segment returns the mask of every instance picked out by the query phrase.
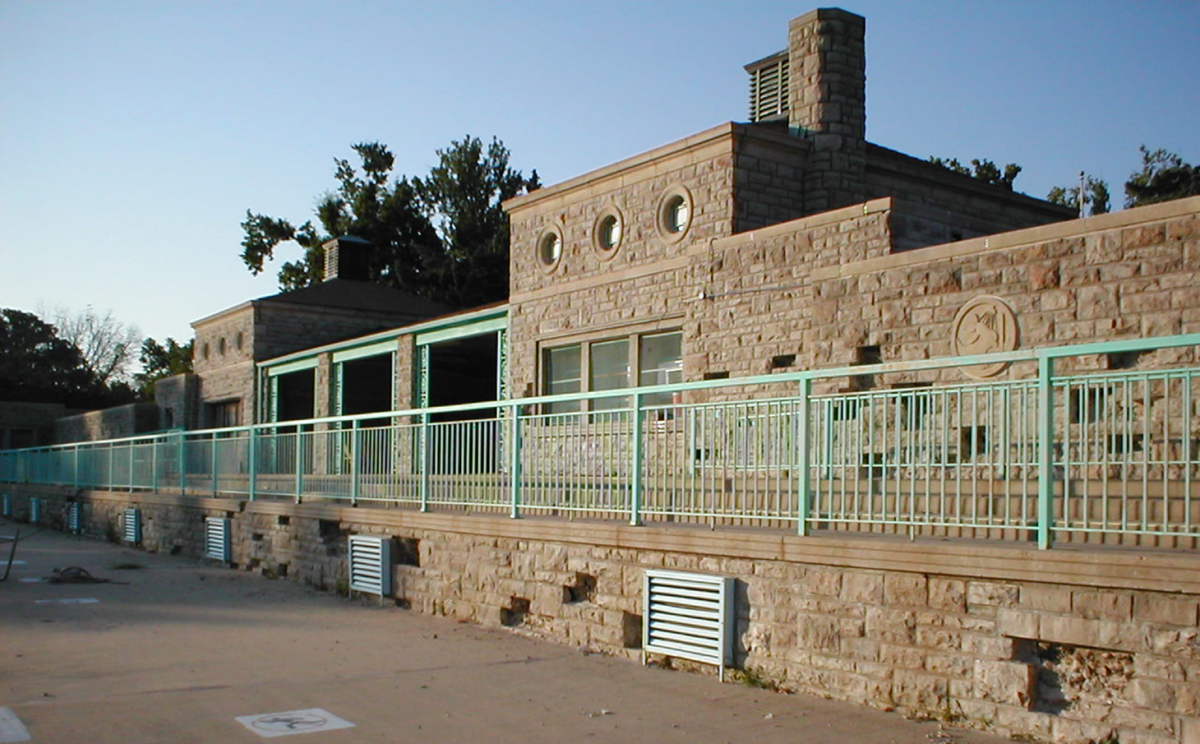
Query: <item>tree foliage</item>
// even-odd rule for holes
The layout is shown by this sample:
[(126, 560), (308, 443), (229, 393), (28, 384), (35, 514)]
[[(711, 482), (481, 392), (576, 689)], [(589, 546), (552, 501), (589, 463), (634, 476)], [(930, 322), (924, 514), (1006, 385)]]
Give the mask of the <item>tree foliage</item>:
[(938, 157), (929, 157), (928, 162), (960, 174), (969, 176), (989, 184), (999, 186), (1011, 191), (1016, 177), (1022, 171), (1022, 167), (1013, 163), (1006, 164), (1002, 169), (989, 159), (971, 159), (971, 169), (964, 165), (955, 158), (945, 159)]
[(164, 346), (156, 340), (148, 337), (143, 341), (140, 354), (140, 360), (143, 370), (134, 376), (142, 399), (150, 400), (154, 399), (154, 383), (164, 378), (193, 371), (193, 356), (194, 340), (190, 340), (187, 344), (179, 344), (172, 338), (168, 337)]
[(1142, 156), (1142, 169), (1131, 174), (1125, 185), (1126, 207), (1134, 207), (1172, 200), (1200, 194), (1200, 166), (1195, 166), (1185, 163), (1178, 155), (1162, 149), (1150, 150), (1143, 145), (1140, 149)]
[(72, 311), (64, 306), (58, 306), (49, 312), (39, 309), (42, 314), (49, 318), (59, 337), (73, 344), (79, 350), (85, 366), (101, 384), (108, 385), (120, 382), (128, 382), (132, 377), (131, 370), (141, 339), (138, 328), (117, 319), (110, 310), (99, 312), (89, 305), (81, 311)]
[(495, 138), (487, 147), (477, 138), (468, 136), (437, 152), (439, 162), (424, 179), (393, 175), (395, 159), (389, 148), (377, 142), (353, 145), (360, 164), (356, 166), (346, 159), (335, 159), (336, 190), (321, 196), (316, 207), (317, 228), (310, 219), (298, 227), (287, 221), (248, 211), (243, 226), (242, 259), (253, 273), (259, 273), (281, 243), (294, 240), (305, 251), (300, 260), (284, 263), (279, 272), (280, 289), (291, 290), (315, 284), (324, 278), (324, 243), (333, 238), (350, 235), (367, 240), (372, 246), (367, 262), (368, 279), (457, 307), (466, 307), (503, 299), (507, 296), (508, 224), (500, 202), (538, 186), (536, 171), (528, 178), (509, 166), (509, 151)]
[[(1084, 180), (1083, 189), (1084, 211), (1091, 216), (1108, 213), (1111, 208), (1109, 186), (1104, 180), (1087, 176)], [(1047, 201), (1080, 211), (1080, 186), (1068, 187), (1055, 186), (1051, 189), (1047, 196)]]
[(122, 382), (107, 384), (93, 371), (75, 344), (61, 337), (54, 327), (34, 314), (14, 309), (0, 310), (0, 357), (0, 395), (4, 400), (27, 402), (60, 403), (73, 408), (95, 408), (130, 402), (135, 398), (132, 389)]

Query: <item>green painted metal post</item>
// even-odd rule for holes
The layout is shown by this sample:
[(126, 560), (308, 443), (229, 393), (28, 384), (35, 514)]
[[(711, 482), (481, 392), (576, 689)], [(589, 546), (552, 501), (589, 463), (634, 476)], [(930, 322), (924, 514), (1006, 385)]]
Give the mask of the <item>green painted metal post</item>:
[(217, 476), (218, 466), (217, 437), (216, 432), (213, 432), (210, 441), (210, 468), (211, 490), (212, 495), (215, 499), (218, 494), (218, 480)]
[(358, 452), (359, 450), (360, 426), (360, 421), (356, 420), (352, 422), (350, 455), (351, 483), (351, 502), (352, 506), (357, 506), (360, 493), (360, 473)]
[(135, 478), (134, 477), (134, 456), (136, 445), (131, 441), (128, 447), (129, 451), (128, 462), (128, 476), (127, 481), (128, 485), (128, 489), (131, 493), (134, 489)]
[(630, 524), (636, 526), (642, 523), (641, 516), (643, 489), (642, 474), (643, 454), (643, 394), (635, 393), (632, 397), (633, 409), (631, 413), (632, 438), (631, 445), (631, 477)]
[(159, 470), (159, 446), (162, 439), (155, 437), (152, 441), (152, 462), (151, 489), (156, 494), (158, 490)]
[(303, 478), (303, 448), (302, 425), (297, 424), (295, 431), (294, 463), (295, 471), (295, 503), (299, 504), (302, 500)]
[(258, 459), (257, 455), (258, 445), (258, 431), (251, 428), (248, 432), (249, 439), (248, 446), (248, 498), (252, 501), (256, 499), (257, 481), (257, 473)]
[(797, 500), (798, 532), (799, 536), (807, 536), (809, 532), (808, 518), (811, 506), (810, 461), (810, 423), (812, 382), (811, 378), (805, 378), (799, 381), (799, 459), (797, 463), (798, 477), (799, 478)]
[(419, 491), (420, 503), (420, 512), (429, 512), (430, 482), (429, 451), (428, 441), (430, 417), (429, 413), (422, 413), (419, 433), (418, 454), (418, 462), (420, 481)]
[(510, 500), (511, 504), (510, 517), (515, 519), (520, 518), (521, 482), (521, 447), (520, 410), (519, 406), (515, 405), (510, 407), (512, 423), (509, 440), (510, 454), (509, 470), (510, 474)]
[(185, 440), (185, 434), (181, 431), (178, 435), (178, 461), (179, 479), (180, 495), (186, 495), (186, 485)]
[(1052, 534), (1051, 529), (1053, 516), (1054, 480), (1053, 460), (1054, 442), (1053, 358), (1043, 356), (1038, 359), (1038, 457), (1039, 461), (1038, 474), (1037, 539), (1039, 549), (1049, 549), (1052, 543)]

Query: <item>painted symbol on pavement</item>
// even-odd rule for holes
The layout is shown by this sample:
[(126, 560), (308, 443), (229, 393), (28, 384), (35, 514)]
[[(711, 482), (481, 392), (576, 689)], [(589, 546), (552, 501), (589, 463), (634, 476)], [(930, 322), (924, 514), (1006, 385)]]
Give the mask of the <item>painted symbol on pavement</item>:
[(306, 709), (237, 717), (236, 720), (262, 737), (273, 737), (353, 727), (353, 724), (322, 709)]

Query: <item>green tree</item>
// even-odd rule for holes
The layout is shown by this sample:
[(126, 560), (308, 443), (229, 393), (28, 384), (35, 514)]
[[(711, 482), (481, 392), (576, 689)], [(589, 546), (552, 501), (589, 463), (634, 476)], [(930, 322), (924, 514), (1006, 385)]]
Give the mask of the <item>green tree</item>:
[[(1084, 182), (1084, 208), (1088, 215), (1092, 216), (1108, 213), (1111, 209), (1109, 188), (1105, 181), (1088, 176)], [(1051, 189), (1047, 196), (1047, 201), (1068, 207), (1078, 212), (1080, 208), (1080, 186), (1064, 187), (1056, 186)]]
[(508, 223), (500, 202), (538, 186), (536, 171), (528, 178), (509, 167), (509, 152), (497, 139), (485, 148), (479, 139), (468, 136), (438, 152), (439, 162), (426, 178), (393, 177), (394, 155), (381, 143), (363, 143), (352, 146), (360, 161), (357, 167), (344, 159), (335, 159), (337, 189), (320, 197), (315, 210), (319, 229), (310, 221), (296, 228), (288, 221), (246, 211), (242, 259), (253, 273), (260, 273), (278, 245), (291, 239), (305, 250), (301, 260), (285, 263), (278, 274), (282, 290), (299, 289), (324, 279), (324, 243), (333, 238), (352, 234), (372, 244), (367, 263), (370, 280), (461, 308), (503, 299), (507, 297)]
[(992, 161), (985, 159), (975, 159), (971, 160), (972, 169), (967, 167), (954, 158), (946, 159), (931, 156), (927, 161), (957, 173), (973, 177), (978, 180), (1012, 191), (1015, 179), (1022, 170), (1022, 166), (1012, 163), (1007, 164), (1001, 168)]
[(59, 403), (75, 408), (95, 408), (129, 402), (133, 399), (133, 391), (124, 384), (106, 385), (87, 364), (79, 349), (72, 343), (60, 337), (54, 327), (34, 314), (14, 309), (0, 310), (0, 360), (0, 396), (11, 401)]
[(177, 343), (173, 338), (167, 337), (165, 345), (149, 337), (143, 340), (140, 355), (140, 361), (143, 367), (142, 372), (134, 375), (142, 399), (150, 400), (154, 399), (154, 383), (164, 378), (193, 371), (193, 357), (194, 339), (183, 345)]
[(1134, 207), (1172, 200), (1200, 194), (1200, 166), (1194, 166), (1186, 163), (1177, 155), (1162, 149), (1150, 150), (1143, 145), (1140, 149), (1142, 156), (1142, 169), (1133, 173), (1125, 185), (1126, 207)]

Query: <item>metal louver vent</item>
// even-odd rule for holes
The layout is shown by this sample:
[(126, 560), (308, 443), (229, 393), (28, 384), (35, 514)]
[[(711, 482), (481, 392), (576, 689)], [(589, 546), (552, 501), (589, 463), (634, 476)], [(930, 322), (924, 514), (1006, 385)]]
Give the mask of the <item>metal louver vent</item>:
[(230, 541), (230, 522), (229, 518), (206, 517), (205, 557), (210, 559), (229, 562), (231, 558)]
[(750, 121), (757, 122), (769, 120), (786, 116), (789, 110), (788, 91), (790, 74), (790, 66), (787, 52), (779, 53), (744, 67), (750, 76)]
[(391, 538), (385, 538), (353, 535), (349, 537), (349, 568), (350, 578), (349, 583), (351, 590), (383, 596), (391, 593)]
[(649, 652), (717, 665), (722, 679), (725, 667), (732, 664), (734, 617), (733, 597), (734, 579), (709, 575), (647, 569), (644, 576), (643, 663)]
[(68, 531), (72, 534), (80, 534), (81, 530), (81, 504), (77, 502), (70, 502), (67, 508), (66, 520)]
[(4, 494), (0, 499), (0, 515), (7, 517), (12, 517), (12, 498), (10, 494)]
[(123, 513), (123, 541), (131, 545), (139, 545), (141, 542), (141, 524), (140, 513), (137, 508), (131, 507), (125, 509)]
[(30, 501), (30, 522), (34, 524), (40, 523), (42, 510), (41, 499), (37, 497), (33, 497)]

